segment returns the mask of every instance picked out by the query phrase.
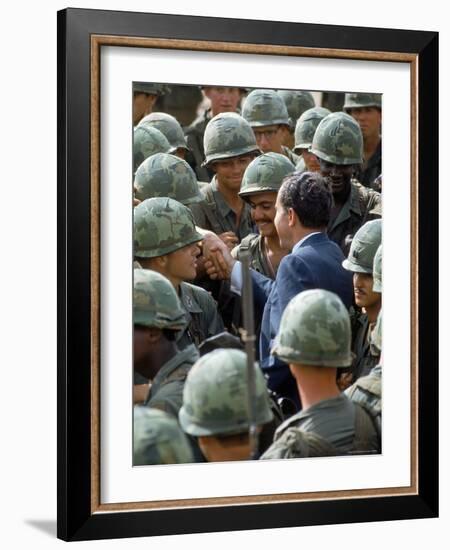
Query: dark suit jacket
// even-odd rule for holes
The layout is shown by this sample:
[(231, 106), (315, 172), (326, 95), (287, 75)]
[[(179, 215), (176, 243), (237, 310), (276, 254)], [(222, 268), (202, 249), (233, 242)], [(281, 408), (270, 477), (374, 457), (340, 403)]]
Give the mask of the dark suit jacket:
[(284, 257), (280, 264), (274, 281), (253, 270), (252, 275), (255, 305), (258, 310), (263, 310), (260, 344), (260, 351), (261, 367), (268, 378), (268, 386), (282, 396), (291, 398), (300, 408), (300, 403), (295, 381), (291, 374), (287, 365), (269, 354), (279, 327), (282, 313), (291, 299), (304, 290), (319, 288), (334, 292), (340, 297), (347, 308), (351, 306), (353, 294), (352, 274), (341, 266), (344, 256), (338, 245), (330, 240), (325, 233), (318, 233), (310, 237), (294, 252)]

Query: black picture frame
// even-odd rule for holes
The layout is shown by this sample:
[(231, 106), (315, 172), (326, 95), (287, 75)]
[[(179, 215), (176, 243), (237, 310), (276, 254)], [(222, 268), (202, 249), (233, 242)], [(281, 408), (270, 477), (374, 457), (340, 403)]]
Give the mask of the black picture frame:
[[(438, 122), (438, 33), (431, 32), (336, 26), (77, 9), (58, 11), (58, 509), (57, 536), (65, 540), (81, 540), (267, 528), (436, 517), (438, 513)], [(93, 36), (115, 37), (127, 45), (127, 37), (196, 41), (202, 50), (202, 43), (214, 42), (328, 50), (331, 57), (365, 58), (359, 52), (372, 52), (388, 56), (392, 53), (410, 55), (414, 58), (417, 93), (415, 120), (419, 138), (415, 152), (417, 183), (417, 248), (414, 252), (418, 282), (415, 307), (416, 312), (418, 376), (417, 381), (417, 494), (293, 502), (269, 502), (244, 505), (230, 505), (97, 513), (92, 494), (92, 487), (98, 483), (96, 469), (92, 462), (92, 394), (99, 389), (91, 371), (92, 360), (98, 355), (98, 343), (92, 336), (93, 327), (98, 327), (98, 311), (93, 311), (92, 298), (98, 287), (98, 273), (93, 273), (93, 265), (98, 266), (98, 248), (92, 244), (97, 237), (92, 220), (100, 215), (92, 190), (92, 180), (98, 175), (92, 165), (95, 137), (92, 133), (94, 95), (92, 84)]]

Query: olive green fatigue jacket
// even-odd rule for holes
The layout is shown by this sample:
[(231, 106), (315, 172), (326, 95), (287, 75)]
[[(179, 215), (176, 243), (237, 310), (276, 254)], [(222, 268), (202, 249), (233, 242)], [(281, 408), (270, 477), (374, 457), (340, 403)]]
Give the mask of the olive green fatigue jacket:
[(203, 140), (205, 129), (208, 123), (211, 119), (211, 111), (207, 110), (193, 121), (185, 130), (185, 136), (189, 151), (186, 156), (186, 160), (194, 170), (199, 181), (209, 181), (213, 176), (213, 172), (206, 167), (201, 166), (205, 159)]
[(288, 147), (283, 145), (282, 147), (283, 153), (292, 163), (293, 163), (295, 167), (300, 160), (302, 158), (290, 149)]
[(276, 276), (276, 273), (273, 269), (268, 259), (264, 245), (264, 240), (262, 236), (257, 234), (252, 233), (244, 238), (239, 245), (238, 245), (232, 250), (231, 255), (238, 260), (241, 260), (244, 251), (249, 251), (251, 256), (251, 263), (250, 267), (261, 273), (267, 277), (274, 280)]
[(205, 199), (202, 202), (190, 205), (195, 221), (196, 225), (202, 228), (210, 230), (219, 235), (219, 234), (230, 231), (234, 232), (240, 241), (249, 234), (256, 231), (251, 218), (251, 208), (245, 201), (238, 228), (235, 213), (226, 202), (219, 190), (218, 191), (216, 176), (214, 176), (207, 188), (201, 191)]
[(362, 167), (357, 176), (358, 181), (363, 185), (367, 187), (373, 188), (374, 181), (376, 177), (380, 175), (382, 170), (382, 150), (381, 139), (374, 153)]
[(344, 392), (353, 402), (361, 404), (365, 409), (370, 410), (381, 435), (382, 394), (382, 367), (379, 363), (371, 371), (368, 375), (360, 378)]
[(328, 224), (327, 232), (330, 239), (337, 243), (341, 248), (347, 257), (351, 240), (359, 228), (365, 223), (370, 220), (381, 218), (381, 196), (378, 192), (363, 186), (355, 180), (351, 181), (351, 190), (347, 199), (338, 213)]
[(179, 295), (182, 306), (186, 314), (188, 324), (177, 340), (177, 346), (182, 350), (193, 343), (197, 348), (205, 339), (224, 331), (224, 326), (222, 318), (218, 312), (216, 303), (209, 293), (204, 289), (192, 284), (183, 281), (180, 285), (180, 293)]
[(162, 410), (178, 419), (178, 412), (182, 405), (184, 384), (189, 371), (200, 355), (194, 345), (190, 345), (178, 353), (162, 366), (153, 380), (144, 405)]
[(261, 459), (298, 458), (309, 456), (321, 456), (347, 454), (357, 451), (378, 452), (378, 441), (377, 432), (373, 422), (368, 413), (354, 403), (346, 396), (342, 394), (335, 398), (323, 400), (303, 411), (303, 410), (288, 419), (276, 430), (273, 443), (266, 452), (262, 455)]
[(356, 313), (352, 319), (352, 351), (355, 356), (352, 364), (351, 371), (353, 374), (353, 380), (356, 380), (361, 377), (368, 375), (371, 371), (379, 362), (379, 354), (375, 355), (373, 350), (370, 345), (370, 340), (371, 328), (366, 314), (362, 313)]

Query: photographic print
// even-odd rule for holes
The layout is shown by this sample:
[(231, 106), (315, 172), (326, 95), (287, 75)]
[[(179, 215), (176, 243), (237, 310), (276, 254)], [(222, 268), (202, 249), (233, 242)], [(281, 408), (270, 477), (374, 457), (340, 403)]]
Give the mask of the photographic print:
[(425, 132), (436, 136), (437, 52), (435, 33), (351, 28), (345, 33), (328, 26), (110, 12), (108, 20), (95, 10), (67, 10), (60, 13), (59, 43), (59, 190), (61, 258), (71, 259), (60, 263), (59, 490), (59, 537), (74, 540), (435, 516), (437, 512), (436, 374), (423, 383), (422, 360), (437, 350), (432, 328), (437, 304), (435, 222), (418, 223), (436, 205), (435, 170), (423, 181), (423, 166), (435, 166), (429, 140), (417, 139)]

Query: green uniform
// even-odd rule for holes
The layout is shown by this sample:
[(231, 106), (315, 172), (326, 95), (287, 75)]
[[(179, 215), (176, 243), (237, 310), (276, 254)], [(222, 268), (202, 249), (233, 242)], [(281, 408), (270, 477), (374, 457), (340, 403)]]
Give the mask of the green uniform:
[(257, 234), (252, 233), (243, 239), (241, 243), (233, 249), (231, 253), (234, 258), (241, 261), (243, 252), (249, 250), (251, 257), (251, 267), (260, 273), (273, 280), (276, 278), (276, 272), (273, 268), (268, 259), (264, 244), (264, 240), (262, 236)]
[(211, 118), (211, 110), (207, 110), (197, 117), (185, 130), (185, 136), (189, 152), (187, 155), (186, 159), (194, 170), (199, 181), (209, 181), (213, 175), (212, 170), (202, 165), (205, 159), (203, 138), (206, 127)]
[[(320, 456), (346, 454), (356, 451), (376, 451), (378, 445), (377, 432), (372, 420), (366, 411), (353, 403), (345, 394), (334, 398), (323, 400), (289, 418), (275, 432), (274, 442), (262, 456), (261, 459), (299, 458), (310, 456)], [(358, 435), (359, 433), (363, 433), (364, 445)], [(309, 436), (313, 436), (313, 446), (309, 440)]]
[(377, 424), (381, 430), (382, 395), (382, 367), (379, 363), (371, 371), (368, 375), (358, 379), (355, 383), (346, 390), (345, 393), (353, 402), (358, 403), (367, 409), (371, 410)]
[(370, 373), (373, 368), (378, 364), (380, 358), (379, 354), (374, 355), (374, 351), (371, 347), (371, 333), (374, 327), (370, 325), (366, 314), (362, 313), (358, 313), (353, 320), (352, 325), (352, 350), (355, 356), (352, 365), (353, 379), (355, 380)]
[(217, 306), (214, 300), (207, 291), (202, 288), (183, 281), (180, 285), (180, 290), (179, 297), (183, 308), (185, 312), (188, 325), (181, 335), (177, 342), (178, 347), (182, 350), (192, 343), (197, 347), (206, 339), (219, 333), (224, 331), (224, 327), (222, 319), (217, 310)]
[(292, 150), (287, 147), (283, 145), (282, 147), (283, 153), (294, 165), (294, 166), (297, 165), (300, 160), (301, 157), (293, 152)]
[(188, 374), (193, 365), (199, 357), (198, 352), (194, 345), (190, 345), (172, 358), (160, 368), (152, 383), (147, 397), (145, 401), (146, 406), (165, 411), (173, 416), (178, 417), (178, 412), (182, 405), (183, 387)]
[(360, 227), (369, 220), (381, 218), (381, 195), (374, 191), (363, 186), (355, 180), (352, 180), (350, 194), (336, 216), (330, 220), (327, 231), (329, 238), (338, 244), (347, 256), (349, 245), (349, 241)]
[(255, 232), (255, 228), (251, 218), (251, 207), (245, 202), (238, 227), (237, 225), (236, 214), (227, 203), (218, 189), (216, 177), (215, 175), (206, 190), (201, 190), (205, 200), (197, 204), (190, 205), (195, 221), (198, 226), (212, 231), (217, 234), (219, 234), (230, 231), (234, 232), (240, 241), (250, 233)]

